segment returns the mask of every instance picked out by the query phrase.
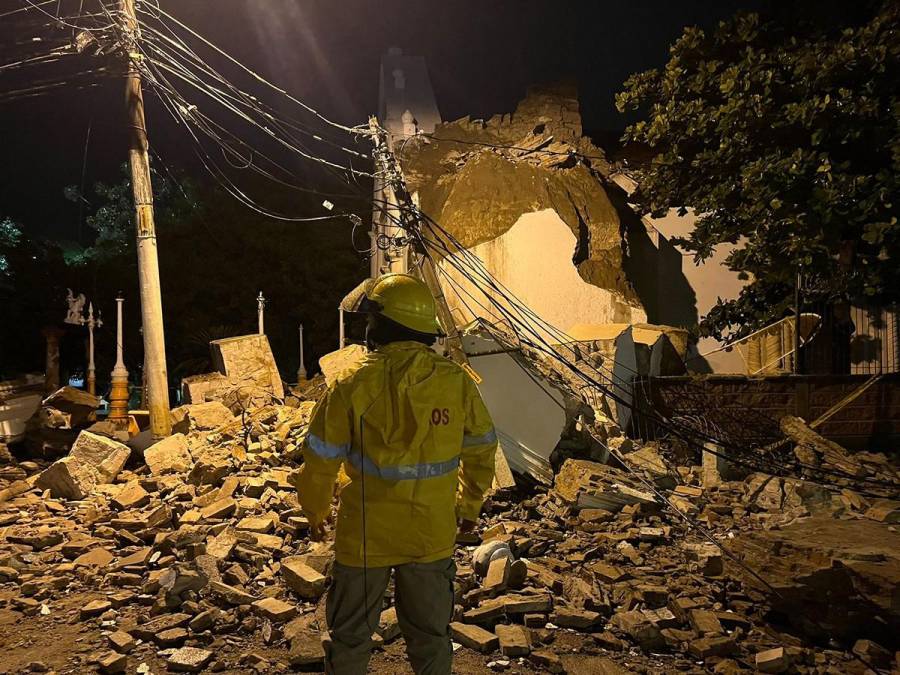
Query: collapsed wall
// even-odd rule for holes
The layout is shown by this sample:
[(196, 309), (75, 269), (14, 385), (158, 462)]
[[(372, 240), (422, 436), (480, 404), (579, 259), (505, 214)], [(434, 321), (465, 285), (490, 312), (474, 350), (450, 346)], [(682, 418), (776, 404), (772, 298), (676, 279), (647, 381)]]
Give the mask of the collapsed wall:
[[(540, 315), (547, 316), (557, 328), (565, 330), (575, 323), (645, 322), (647, 318), (643, 305), (625, 271), (625, 241), (623, 224), (602, 183), (610, 168), (603, 152), (583, 135), (575, 87), (532, 88), (513, 114), (497, 115), (486, 122), (467, 118), (437, 126), (433, 135), (409, 139), (400, 149), (400, 157), (410, 190), (418, 193), (419, 205), (465, 247), (473, 250), (496, 277)], [(461, 274), (452, 272), (455, 281), (465, 284)], [(464, 304), (456, 298), (457, 308), (465, 315)], [(561, 304), (560, 294), (570, 299)]]

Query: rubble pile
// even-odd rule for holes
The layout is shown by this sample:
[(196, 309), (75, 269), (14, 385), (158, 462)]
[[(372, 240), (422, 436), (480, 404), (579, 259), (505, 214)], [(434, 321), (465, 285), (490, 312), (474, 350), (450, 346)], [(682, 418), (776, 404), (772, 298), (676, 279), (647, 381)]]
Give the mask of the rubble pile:
[[(604, 437), (623, 461), (567, 457), (561, 463), (551, 487), (499, 489), (487, 502), (480, 532), (462, 536), (457, 554), (457, 601), (451, 629), (460, 662), (515, 672), (682, 672), (852, 673), (896, 667), (900, 616), (895, 594), (900, 580), (899, 502), (872, 498), (847, 488), (837, 493), (802, 480), (754, 473), (739, 481), (709, 480), (709, 467), (676, 465), (658, 444), (633, 441), (607, 423)], [(156, 443), (127, 445), (112, 425), (101, 421), (79, 432), (66, 456), (52, 461), (20, 461), (0, 445), (0, 623), (7, 634), (4, 645), (13, 672), (50, 670), (41, 652), (68, 638), (58, 672), (282, 672), (322, 668), (325, 592), (334, 554), (328, 544), (312, 542), (292, 482), (314, 403), (295, 390), (288, 406), (269, 399), (251, 407), (229, 405), (235, 388), (219, 386), (172, 411), (173, 435)], [(389, 654), (402, 643), (390, 589), (375, 639)], [(892, 463), (874, 454), (850, 459), (896, 479)], [(185, 384), (194, 388), (220, 379), (206, 375)], [(764, 581), (723, 552), (721, 543)], [(709, 538), (687, 524), (687, 520), (701, 524)], [(320, 391), (321, 381), (306, 386), (307, 393)]]
[[(14, 481), (0, 492), (0, 571), (7, 606), (26, 615), (59, 613), (64, 596), (82, 592), (95, 597), (59, 618), (105, 630), (109, 649), (74, 655), (73, 673), (95, 666), (102, 672), (124, 672), (127, 664), (157, 656), (177, 671), (198, 671), (213, 663), (223, 634), (262, 631), (268, 643), (306, 636), (315, 622), (310, 614), (324, 590), (331, 554), (304, 537), (308, 524), (299, 511), (296, 493), (288, 478), (308, 423), (312, 402), (303, 402), (297, 407), (268, 405), (240, 418), (218, 401), (175, 408), (172, 418), (179, 432), (144, 449), (142, 457), (124, 468), (133, 450), (112, 438), (82, 430), (68, 455), (24, 480)], [(303, 658), (322, 658), (320, 647)]]

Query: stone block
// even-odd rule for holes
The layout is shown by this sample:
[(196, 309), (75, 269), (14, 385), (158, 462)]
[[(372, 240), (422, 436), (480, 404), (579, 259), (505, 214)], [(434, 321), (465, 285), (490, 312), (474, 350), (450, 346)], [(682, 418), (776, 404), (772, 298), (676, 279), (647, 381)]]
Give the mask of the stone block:
[(288, 621), (297, 615), (297, 609), (295, 605), (281, 601), (275, 598), (264, 598), (253, 603), (252, 605), (255, 611), (262, 616), (276, 623), (282, 623)]
[(380, 636), (384, 643), (389, 643), (400, 635), (401, 631), (397, 614), (396, 607), (391, 607), (382, 611), (379, 620), (379, 624), (376, 632)]
[(180, 432), (153, 444), (144, 451), (144, 458), (152, 474), (157, 475), (178, 472), (185, 472), (191, 469), (193, 462), (189, 449), (187, 438)]
[(484, 581), (483, 586), (488, 592), (498, 592), (506, 588), (509, 578), (512, 561), (508, 556), (501, 556), (491, 561)]
[(221, 519), (226, 518), (234, 514), (237, 508), (237, 503), (232, 497), (226, 497), (215, 501), (201, 510), (201, 515), (203, 519)]
[(480, 627), (475, 625), (454, 622), (450, 624), (450, 631), (452, 639), (465, 647), (469, 648), (482, 653), (488, 653), (496, 650), (499, 646), (499, 639), (497, 635)]
[(122, 653), (128, 653), (135, 647), (136, 643), (133, 637), (126, 632), (122, 631), (116, 631), (107, 636), (108, 643), (110, 647), (117, 652)]
[(41, 473), (36, 482), (36, 486), (42, 490), (49, 490), (52, 497), (64, 499), (81, 500), (91, 495), (100, 481), (100, 474), (91, 466), (71, 457), (66, 457), (54, 463)]
[(126, 672), (127, 666), (127, 655), (111, 651), (104, 654), (99, 658), (97, 663), (99, 672), (105, 675), (115, 675)]
[(501, 625), (495, 626), (495, 632), (498, 638), (501, 653), (505, 656), (513, 657), (526, 656), (531, 652), (531, 642), (530, 635), (527, 629), (522, 626), (516, 625)]
[(218, 428), (227, 423), (234, 420), (234, 416), (230, 409), (217, 400), (207, 402), (185, 405), (172, 410), (173, 419), (178, 419), (173, 425), (173, 432), (186, 434), (201, 431), (211, 431)]
[(299, 670), (322, 669), (324, 665), (325, 652), (321, 637), (312, 631), (299, 631), (291, 640), (288, 658), (291, 666)]
[(128, 483), (113, 497), (112, 502), (113, 506), (120, 510), (128, 510), (145, 506), (150, 502), (150, 495), (140, 484), (136, 479)]
[(100, 399), (86, 391), (65, 385), (50, 395), (42, 401), (42, 407), (49, 408), (64, 413), (69, 423), (68, 428), (76, 427), (87, 421), (91, 414), (99, 407)]
[(324, 593), (326, 578), (317, 571), (297, 558), (288, 558), (282, 561), (281, 572), (288, 587), (302, 598), (309, 599), (318, 599)]
[(627, 635), (645, 651), (656, 651), (663, 647), (665, 643), (660, 631), (641, 611), (633, 610), (629, 611), (620, 611), (615, 613), (610, 621), (611, 625)]
[(193, 404), (202, 403), (208, 400), (217, 398), (218, 394), (229, 386), (229, 382), (227, 378), (220, 373), (207, 373), (188, 377), (183, 379), (181, 387), (182, 391), (182, 399), (187, 404)]
[(706, 659), (712, 657), (717, 657), (726, 656), (735, 652), (737, 648), (734, 638), (728, 636), (712, 637), (707, 636), (691, 641), (688, 650), (690, 654), (700, 659)]
[(588, 630), (602, 622), (602, 616), (597, 612), (583, 609), (561, 608), (557, 608), (550, 616), (550, 622), (562, 628), (570, 628), (581, 631)]
[(166, 660), (169, 670), (176, 672), (201, 672), (213, 658), (213, 652), (208, 650), (194, 647), (181, 647), (170, 654)]
[(112, 483), (124, 467), (131, 453), (130, 449), (125, 445), (110, 438), (86, 431), (82, 431), (78, 436), (68, 456), (91, 466), (95, 469), (102, 483)]
[(250, 335), (212, 341), (210, 345), (214, 365), (218, 371), (230, 379), (241, 384), (246, 383), (264, 390), (280, 400), (284, 400), (284, 391), (281, 378), (266, 335)]
[(755, 664), (758, 671), (764, 673), (782, 673), (789, 667), (790, 661), (783, 646), (758, 652), (755, 657)]
[(695, 609), (690, 611), (689, 618), (692, 628), (702, 635), (720, 635), (725, 632), (719, 620), (714, 612), (700, 609)]
[(869, 665), (882, 669), (886, 669), (890, 667), (890, 663), (892, 659), (892, 654), (886, 649), (873, 641), (865, 639), (860, 639), (855, 642), (852, 651)]
[(228, 585), (223, 582), (211, 581), (208, 586), (212, 594), (221, 598), (231, 605), (252, 605), (258, 598), (238, 588)]

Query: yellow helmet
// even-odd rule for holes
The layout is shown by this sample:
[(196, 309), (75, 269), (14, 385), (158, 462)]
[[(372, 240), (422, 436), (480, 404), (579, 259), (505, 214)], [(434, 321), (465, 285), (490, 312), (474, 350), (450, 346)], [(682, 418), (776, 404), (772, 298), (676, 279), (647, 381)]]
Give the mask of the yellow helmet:
[(389, 273), (374, 279), (367, 279), (343, 299), (341, 308), (349, 312), (377, 313), (409, 329), (425, 334), (440, 335), (441, 331), (436, 314), (434, 298), (425, 283), (409, 274)]

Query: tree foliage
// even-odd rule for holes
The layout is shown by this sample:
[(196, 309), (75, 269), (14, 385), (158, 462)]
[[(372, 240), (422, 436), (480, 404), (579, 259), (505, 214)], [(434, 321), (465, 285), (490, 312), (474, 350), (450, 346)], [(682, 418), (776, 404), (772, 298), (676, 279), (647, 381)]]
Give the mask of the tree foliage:
[(815, 15), (821, 5), (804, 4), (806, 17), (741, 14), (708, 32), (690, 27), (671, 48), (667, 66), (631, 76), (616, 100), (620, 112), (636, 111), (640, 118), (626, 129), (625, 140), (647, 145), (654, 151), (653, 161), (638, 172), (639, 187), (633, 198), (643, 212), (661, 217), (671, 209), (693, 209), (699, 216), (693, 233), (675, 242), (694, 254), (697, 264), (710, 258), (718, 246), (732, 245), (726, 264), (749, 282), (737, 300), (718, 302), (700, 326), (705, 335), (746, 332), (782, 314), (790, 304), (797, 272), (802, 270), (807, 299), (828, 301), (836, 298), (893, 302), (900, 296), (900, 228), (897, 221), (898, 183), (900, 172), (900, 10), (895, 2), (846, 4), (840, 21)]

